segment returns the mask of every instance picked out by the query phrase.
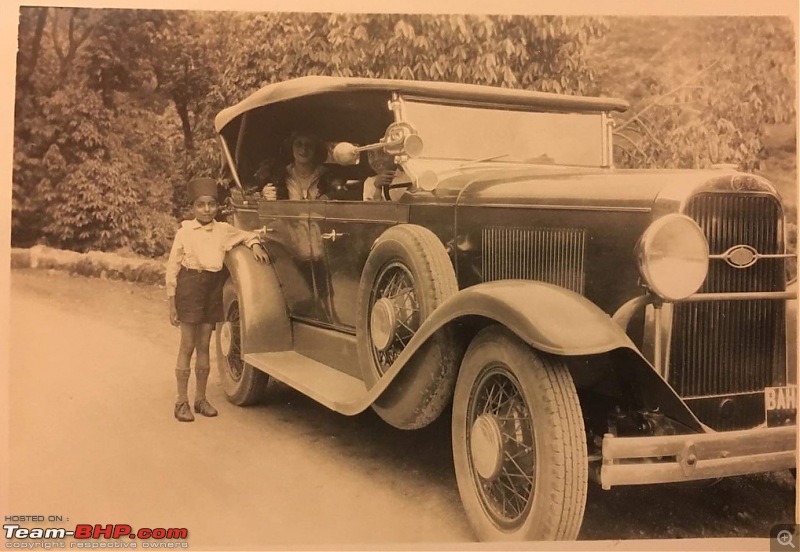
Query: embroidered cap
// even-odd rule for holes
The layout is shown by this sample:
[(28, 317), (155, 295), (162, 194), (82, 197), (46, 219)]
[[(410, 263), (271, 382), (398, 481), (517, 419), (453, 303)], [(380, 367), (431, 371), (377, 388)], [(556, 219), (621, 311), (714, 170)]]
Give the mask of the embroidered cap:
[(193, 203), (198, 197), (205, 196), (210, 196), (218, 199), (218, 190), (216, 181), (210, 178), (198, 178), (189, 182), (187, 186), (189, 204)]

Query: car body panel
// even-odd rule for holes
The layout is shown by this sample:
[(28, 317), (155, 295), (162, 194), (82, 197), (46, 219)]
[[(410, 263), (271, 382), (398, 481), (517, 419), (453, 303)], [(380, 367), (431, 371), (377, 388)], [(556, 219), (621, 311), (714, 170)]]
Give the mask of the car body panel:
[(311, 223), (319, 229), (320, 235), (324, 237), (321, 243), (323, 254), (323, 261), (314, 267), (318, 270), (318, 279), (325, 288), (326, 306), (327, 312), (324, 322), (345, 331), (354, 333), (356, 324), (356, 301), (361, 275), (361, 269), (365, 264), (373, 243), (385, 230), (394, 225), (408, 220), (408, 207), (387, 202), (328, 201), (320, 218), (312, 218)]

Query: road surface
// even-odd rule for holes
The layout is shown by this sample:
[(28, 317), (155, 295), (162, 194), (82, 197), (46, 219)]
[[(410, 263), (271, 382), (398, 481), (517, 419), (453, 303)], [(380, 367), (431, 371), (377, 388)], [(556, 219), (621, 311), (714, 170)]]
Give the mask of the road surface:
[[(66, 525), (122, 523), (137, 527), (188, 528), (190, 549), (256, 549), (291, 546), (380, 546), (473, 541), (473, 537), (461, 508), (452, 465), (448, 419), (442, 419), (424, 430), (405, 432), (389, 427), (370, 411), (351, 419), (331, 412), (283, 385), (272, 386), (266, 404), (243, 409), (226, 403), (213, 373), (208, 396), (221, 415), (180, 424), (173, 419), (174, 367), (179, 332), (169, 324), (163, 289), (122, 282), (74, 277), (52, 271), (12, 271), (10, 395), (10, 513), (17, 515), (62, 515)], [(795, 484), (788, 472), (725, 479), (710, 487), (672, 485), (602, 490), (592, 485), (580, 540), (661, 538), (766, 537), (771, 526), (794, 519)]]

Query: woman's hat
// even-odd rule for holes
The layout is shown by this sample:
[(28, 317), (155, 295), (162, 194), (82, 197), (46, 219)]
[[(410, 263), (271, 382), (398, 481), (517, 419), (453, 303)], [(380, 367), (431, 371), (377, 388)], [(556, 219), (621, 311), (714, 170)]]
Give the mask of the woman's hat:
[(210, 196), (218, 199), (218, 189), (216, 181), (210, 178), (197, 178), (189, 182), (187, 186), (188, 196), (189, 203), (193, 203), (198, 197), (205, 196)]

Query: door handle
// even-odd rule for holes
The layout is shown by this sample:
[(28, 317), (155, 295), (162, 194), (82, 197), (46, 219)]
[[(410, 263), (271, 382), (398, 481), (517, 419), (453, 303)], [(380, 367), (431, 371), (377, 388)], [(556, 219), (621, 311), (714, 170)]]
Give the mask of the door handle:
[(348, 235), (345, 233), (337, 233), (335, 229), (334, 229), (330, 232), (321, 234), (322, 239), (330, 240), (334, 243), (336, 241), (337, 237), (342, 237)]
[(264, 225), (263, 227), (255, 231), (255, 232), (260, 238), (264, 239), (268, 233), (275, 232), (275, 229)]

